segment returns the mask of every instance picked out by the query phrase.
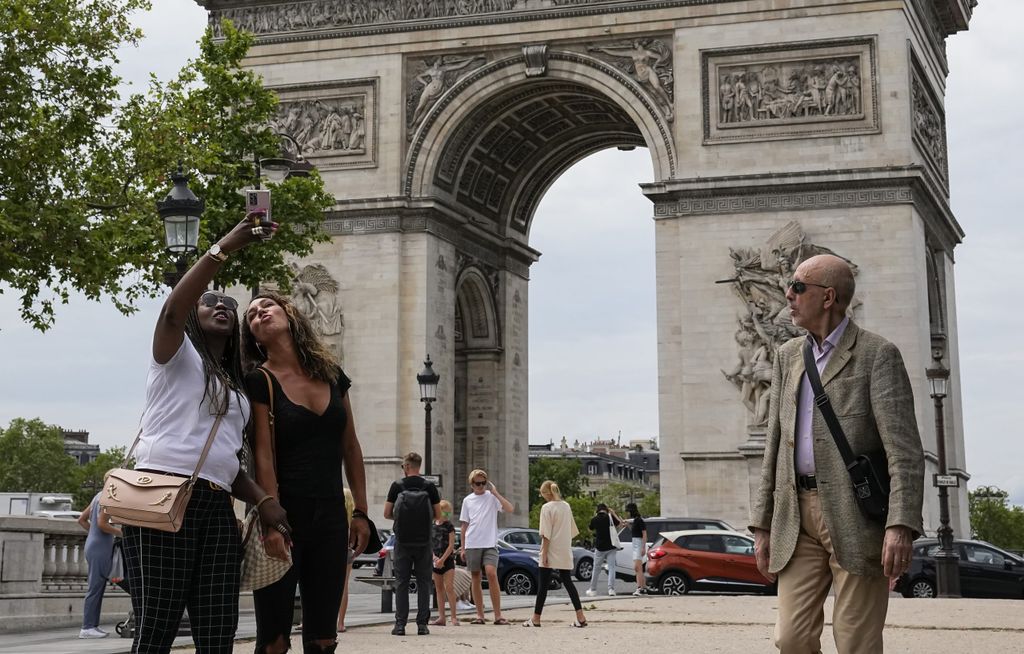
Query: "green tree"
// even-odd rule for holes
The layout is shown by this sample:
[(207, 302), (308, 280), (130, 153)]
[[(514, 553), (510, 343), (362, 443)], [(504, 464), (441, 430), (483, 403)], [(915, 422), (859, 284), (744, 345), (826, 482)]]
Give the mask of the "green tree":
[[(589, 524), (596, 512), (596, 503), (593, 498), (583, 495), (563, 498), (570, 506), (579, 534), (572, 541), (577, 544), (585, 540), (592, 540), (593, 535), (589, 528)], [(531, 507), (529, 518), (529, 527), (539, 529), (539, 518), (543, 502), (539, 502)]]
[(123, 464), (127, 447), (119, 446), (100, 453), (94, 460), (83, 466), (78, 467), (75, 472), (75, 490), (73, 498), (73, 506), (78, 510), (84, 510), (92, 499), (102, 486), (105, 473), (110, 469), (119, 467)]
[(72, 492), (75, 488), (75, 460), (64, 452), (63, 432), (59, 427), (46, 424), (38, 418), (30, 420), (19, 418), (13, 420), (6, 429), (0, 431), (0, 492)]
[(539, 488), (542, 482), (549, 479), (557, 483), (564, 499), (579, 496), (587, 483), (587, 479), (581, 475), (581, 465), (579, 459), (548, 457), (534, 460), (529, 465), (529, 505), (531, 509), (540, 502)]
[[(124, 313), (132, 313), (138, 298), (160, 294), (162, 271), (169, 263), (163, 251), (162, 229), (153, 204), (170, 186), (167, 174), (179, 161), (196, 176), (189, 185), (206, 203), (199, 248), (205, 248), (237, 224), (245, 202), (237, 190), (253, 183), (253, 159), (275, 154), (281, 144), (268, 125), (276, 110), (276, 97), (255, 74), (240, 67), (253, 39), (224, 23), (222, 40), (214, 41), (209, 30), (202, 40), (200, 57), (186, 64), (176, 79), (164, 85), (152, 77), (147, 91), (118, 102), (118, 78), (113, 71), (119, 46), (136, 44), (141, 35), (129, 22), (131, 12), (150, 7), (146, 0), (10, 0), (0, 12), (0, 145), (9, 156), (0, 158), (0, 281), (20, 293), (22, 319), (41, 331), (54, 323), (54, 306), (77, 291), (94, 300), (106, 296)], [(316, 174), (273, 185), (273, 218), (282, 225), (274, 239), (262, 246), (238, 252), (222, 267), (216, 283), (252, 286), (269, 279), (287, 288), (292, 277), (284, 255), (304, 256), (327, 237), (320, 228), (323, 210), (334, 203)]]
[(1024, 550), (1024, 507), (1009, 504), (1007, 492), (992, 486), (983, 486), (969, 492), (969, 507), (972, 538), (987, 541), (1003, 549)]
[(643, 498), (637, 501), (638, 508), (642, 516), (646, 517), (657, 516), (661, 515), (660, 492), (649, 492), (643, 496)]
[[(621, 517), (625, 517), (625, 506), (630, 502), (637, 503), (639, 509), (647, 495), (658, 495), (635, 483), (623, 482), (611, 482), (597, 492), (595, 500), (599, 503), (603, 502), (613, 509)], [(646, 513), (641, 509), (642, 515), (658, 515), (658, 513)], [(660, 497), (657, 502), (660, 507)], [(649, 505), (652, 500), (648, 500)]]

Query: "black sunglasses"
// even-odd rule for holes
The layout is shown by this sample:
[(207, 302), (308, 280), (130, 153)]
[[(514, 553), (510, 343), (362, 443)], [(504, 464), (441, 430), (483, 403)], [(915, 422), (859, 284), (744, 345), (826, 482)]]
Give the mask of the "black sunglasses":
[(479, 481), (474, 481), (473, 483), (472, 481), (472, 486), (477, 487), (482, 487), (487, 485), (487, 481), (483, 481), (477, 482)]
[(210, 308), (213, 308), (222, 303), (225, 308), (231, 311), (235, 311), (238, 306), (238, 302), (230, 296), (224, 296), (211, 292), (206, 292), (201, 297), (199, 301), (203, 305)]
[(806, 291), (808, 286), (813, 286), (826, 289), (831, 287), (819, 284), (800, 281), (794, 279), (787, 282), (787, 287), (793, 290), (796, 295), (801, 295)]

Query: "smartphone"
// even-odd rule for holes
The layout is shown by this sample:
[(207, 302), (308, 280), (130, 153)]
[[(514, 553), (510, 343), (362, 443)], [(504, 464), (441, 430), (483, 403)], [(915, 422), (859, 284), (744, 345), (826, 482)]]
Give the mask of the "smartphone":
[(263, 210), (264, 217), (254, 219), (254, 226), (259, 226), (260, 221), (267, 222), (271, 220), (271, 201), (269, 189), (250, 189), (246, 191), (246, 213)]

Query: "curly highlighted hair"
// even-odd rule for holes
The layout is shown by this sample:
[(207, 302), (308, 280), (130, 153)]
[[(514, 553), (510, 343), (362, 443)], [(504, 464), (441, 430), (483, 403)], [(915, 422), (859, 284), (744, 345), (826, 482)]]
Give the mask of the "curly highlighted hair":
[[(330, 383), (337, 381), (341, 368), (336, 358), (315, 332), (310, 321), (294, 304), (288, 297), (273, 292), (265, 291), (254, 296), (253, 301), (264, 298), (269, 299), (282, 308), (287, 317), (290, 331), (301, 367), (311, 378)], [(248, 318), (241, 320), (242, 350), (247, 370), (252, 370), (264, 363), (266, 359), (265, 351), (252, 334)]]

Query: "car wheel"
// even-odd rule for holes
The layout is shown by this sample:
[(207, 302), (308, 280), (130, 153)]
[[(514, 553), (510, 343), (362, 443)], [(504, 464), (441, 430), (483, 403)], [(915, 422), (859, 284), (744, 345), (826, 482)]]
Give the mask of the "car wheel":
[(417, 579), (413, 578), (409, 580), (408, 591), (410, 595), (417, 594)]
[(909, 596), (915, 598), (933, 598), (937, 595), (935, 585), (931, 580), (922, 577), (912, 581), (909, 587)]
[(574, 574), (579, 581), (590, 581), (593, 574), (593, 559), (588, 557), (584, 558), (581, 558), (576, 567)]
[(506, 575), (502, 582), (501, 586), (505, 593), (511, 595), (531, 595), (537, 593), (536, 583), (532, 575), (527, 571), (523, 569), (514, 569)]
[(684, 595), (690, 592), (691, 588), (691, 583), (688, 577), (684, 573), (678, 572), (669, 572), (662, 576), (659, 583), (659, 587), (663, 595)]

